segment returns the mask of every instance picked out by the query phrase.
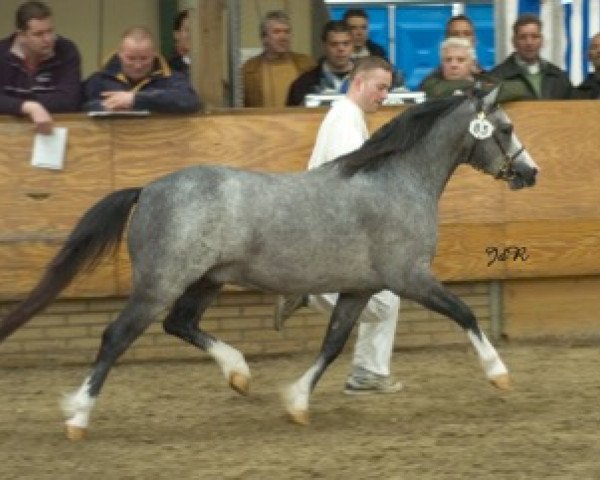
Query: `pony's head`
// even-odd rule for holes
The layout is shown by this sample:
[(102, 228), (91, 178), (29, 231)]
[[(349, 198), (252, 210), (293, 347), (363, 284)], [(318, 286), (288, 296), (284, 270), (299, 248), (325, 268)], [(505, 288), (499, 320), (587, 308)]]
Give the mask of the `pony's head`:
[(475, 168), (507, 182), (512, 189), (518, 189), (534, 185), (539, 168), (514, 133), (512, 124), (506, 113), (497, 105), (498, 86), (494, 90), (482, 97), (475, 97), (471, 99), (472, 105), (472, 118), (468, 127), (469, 138), (465, 149), (466, 153), (465, 162), (470, 164)]

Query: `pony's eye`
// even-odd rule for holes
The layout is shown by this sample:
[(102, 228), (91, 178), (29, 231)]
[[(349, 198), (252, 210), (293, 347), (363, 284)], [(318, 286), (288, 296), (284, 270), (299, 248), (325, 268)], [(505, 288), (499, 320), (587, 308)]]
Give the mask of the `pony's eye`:
[(499, 126), (499, 128), (500, 132), (507, 135), (511, 135), (513, 131), (513, 125), (511, 124), (503, 124)]

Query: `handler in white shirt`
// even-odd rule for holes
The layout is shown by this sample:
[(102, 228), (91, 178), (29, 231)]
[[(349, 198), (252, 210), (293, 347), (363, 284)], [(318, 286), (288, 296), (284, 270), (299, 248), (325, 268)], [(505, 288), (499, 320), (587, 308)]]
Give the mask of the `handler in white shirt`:
[[(378, 57), (366, 57), (358, 61), (350, 75), (350, 85), (346, 96), (335, 102), (325, 117), (319, 129), (315, 145), (308, 166), (310, 170), (336, 158), (359, 148), (369, 136), (365, 120), (365, 113), (374, 113), (386, 98), (392, 83), (393, 69), (387, 61)], [(384, 290), (373, 296), (361, 315), (353, 359), (353, 369), (346, 382), (344, 392), (348, 394), (394, 393), (402, 390), (402, 384), (392, 379), (390, 372), (390, 367), (400, 303), (399, 298), (390, 291)], [(337, 293), (331, 293), (306, 297), (279, 297), (275, 313), (275, 328), (279, 329), (298, 307), (309, 305), (330, 312), (337, 299)]]

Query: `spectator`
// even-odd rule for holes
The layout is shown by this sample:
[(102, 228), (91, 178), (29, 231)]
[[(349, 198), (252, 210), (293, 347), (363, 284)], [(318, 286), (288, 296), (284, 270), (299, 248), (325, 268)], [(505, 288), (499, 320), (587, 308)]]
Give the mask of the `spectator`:
[(466, 37), (448, 37), (441, 43), (440, 50), (441, 66), (423, 81), (421, 88), (426, 94), (428, 98), (442, 97), (464, 92), (465, 89), (472, 88), (476, 80), (480, 81), (484, 80), (483, 75), (474, 73), (475, 56), (474, 49), (469, 39)]
[(286, 103), (289, 107), (303, 105), (305, 95), (313, 93), (345, 93), (347, 87), (349, 74), (353, 66), (351, 58), (353, 45), (352, 38), (349, 28), (344, 21), (329, 21), (324, 26), (321, 37), (324, 54), (316, 67), (299, 76), (291, 85)]
[(542, 32), (542, 24), (538, 16), (526, 14), (519, 17), (513, 25), (513, 44), (515, 51), (505, 61), (494, 68), (491, 73), (500, 79), (513, 81), (513, 86), (518, 86), (520, 90), (517, 95), (517, 99), (565, 99), (571, 96), (572, 88), (571, 83), (566, 73), (557, 66), (540, 57), (540, 51), (543, 43)]
[(595, 99), (600, 99), (600, 33), (596, 33), (590, 40), (590, 43), (588, 49), (588, 57), (593, 66), (594, 71), (588, 74), (587, 78), (574, 90), (574, 98)]
[[(445, 28), (445, 38), (455, 37), (467, 39), (472, 47), (472, 54), (473, 60), (471, 68), (473, 74), (482, 74), (486, 71), (478, 64), (476, 57), (475, 48), (476, 42), (474, 26), (470, 18), (465, 15), (462, 14), (451, 17), (447, 22)], [(418, 89), (422, 91), (431, 90), (432, 80), (438, 80), (443, 78), (442, 69), (442, 64), (423, 79)], [(439, 53), (442, 54), (441, 48)]]
[(189, 15), (188, 9), (178, 13), (173, 22), (173, 36), (175, 43), (174, 47), (176, 51), (169, 61), (169, 65), (173, 70), (183, 72), (188, 78), (191, 61), (189, 55), (191, 49), (190, 38)]
[(355, 59), (371, 55), (380, 57), (386, 59), (385, 50), (379, 45), (375, 43), (368, 38), (369, 30), (369, 21), (368, 16), (365, 10), (360, 8), (348, 9), (343, 16), (343, 20), (348, 26), (352, 36), (353, 46), (352, 59)]
[[(365, 114), (376, 112), (386, 98), (392, 83), (393, 70), (390, 64), (380, 57), (370, 56), (358, 60), (354, 69), (350, 75), (350, 83), (347, 94), (333, 104), (320, 126), (314, 148), (308, 165), (309, 169), (316, 168), (360, 147), (368, 137)], [(402, 383), (390, 377), (390, 366), (399, 311), (399, 298), (390, 291), (384, 290), (372, 296), (361, 315), (352, 364), (352, 371), (347, 378), (344, 388), (345, 394), (396, 393), (402, 389)], [(279, 297), (277, 303), (274, 316), (274, 327), (279, 330), (298, 307), (310, 305), (320, 309), (331, 310), (337, 300), (337, 293), (319, 295)]]
[(499, 85), (501, 86), (498, 96), (498, 102), (502, 102), (519, 99), (520, 85), (513, 81), (508, 80), (503, 82), (489, 74), (484, 72), (476, 73), (473, 68), (475, 61), (475, 52), (470, 40), (466, 37), (450, 37), (445, 39), (440, 46), (441, 67), (424, 81), (423, 88), (428, 98), (434, 98), (460, 94), (464, 94), (475, 87), (488, 91)]
[(20, 5), (16, 12), (16, 32), (4, 39), (0, 40), (0, 114), (26, 115), (31, 119), (39, 133), (50, 134), (53, 128), (53, 120), (50, 113), (79, 111), (81, 99), (81, 60), (77, 47), (69, 40), (55, 34), (51, 9), (42, 2), (30, 1)]
[[(476, 42), (475, 29), (473, 23), (470, 18), (463, 14), (459, 14), (450, 18), (446, 23), (445, 38), (454, 37), (467, 38), (474, 49), (476, 48)], [(477, 61), (476, 53), (473, 49), (474, 59), (472, 68), (474, 73), (484, 73), (485, 71)]]
[[(475, 73), (474, 66), (476, 62), (474, 49), (468, 37), (449, 37), (442, 42), (440, 49), (441, 67), (428, 76), (422, 84), (421, 88), (426, 94), (428, 98), (444, 97), (456, 94), (463, 94), (468, 90), (473, 88), (476, 83), (483, 89), (490, 89), (501, 83), (498, 79), (484, 72)], [(510, 89), (502, 87), (499, 96), (499, 101), (505, 101), (513, 99)]]
[(110, 57), (102, 70), (91, 75), (85, 85), (85, 110), (112, 111), (147, 110), (157, 112), (197, 112), (201, 106), (198, 96), (183, 73), (171, 70), (164, 59), (157, 53), (152, 35), (146, 27), (132, 27), (123, 34), (118, 52)]
[(245, 62), (242, 68), (244, 91), (244, 107), (284, 107), (288, 91), (291, 84), (298, 76), (315, 66), (314, 60), (309, 56), (291, 51), (291, 26), (289, 17), (285, 12), (276, 10), (268, 12), (263, 19), (260, 26), (260, 35), (263, 46), (263, 52), (259, 55), (251, 58)]
[(445, 38), (454, 37), (467, 38), (474, 48), (476, 42), (474, 25), (470, 18), (463, 14), (459, 14), (451, 17), (446, 23), (445, 30)]

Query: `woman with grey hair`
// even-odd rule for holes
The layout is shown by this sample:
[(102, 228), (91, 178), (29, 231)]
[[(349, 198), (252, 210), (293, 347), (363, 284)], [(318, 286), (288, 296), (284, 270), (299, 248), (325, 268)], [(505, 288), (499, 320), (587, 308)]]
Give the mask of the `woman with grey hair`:
[(475, 50), (469, 39), (462, 37), (448, 37), (440, 44), (440, 56), (441, 64), (440, 69), (425, 80), (422, 85), (422, 89), (426, 94), (428, 98), (436, 98), (459, 94), (464, 94), (466, 90), (472, 89), (476, 83), (483, 89), (491, 89), (501, 81), (485, 72), (476, 73), (474, 66), (476, 62)]

